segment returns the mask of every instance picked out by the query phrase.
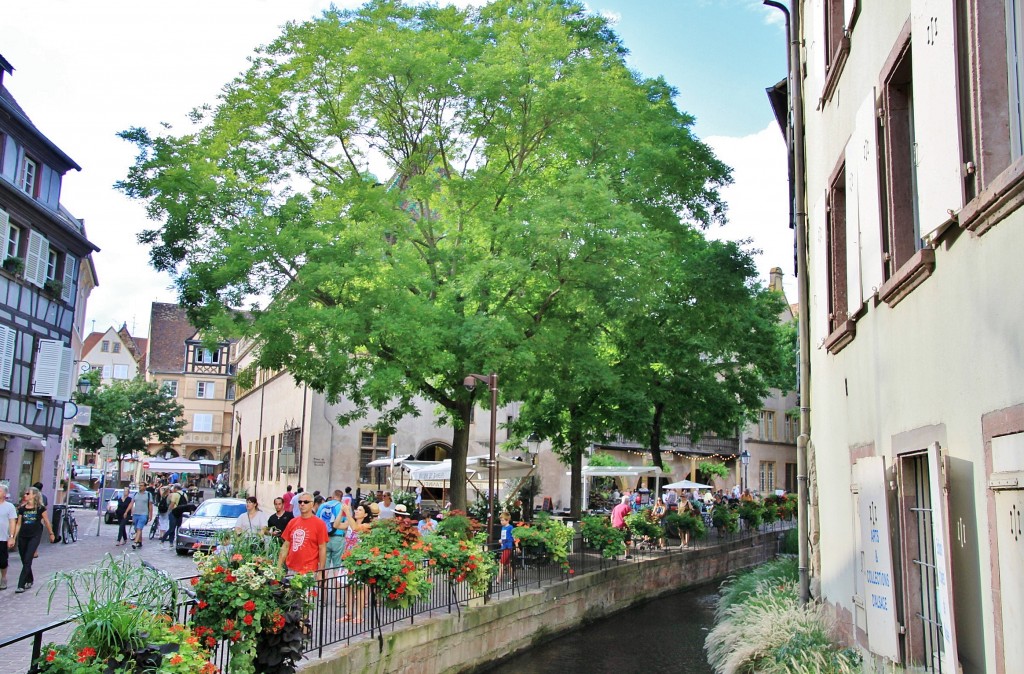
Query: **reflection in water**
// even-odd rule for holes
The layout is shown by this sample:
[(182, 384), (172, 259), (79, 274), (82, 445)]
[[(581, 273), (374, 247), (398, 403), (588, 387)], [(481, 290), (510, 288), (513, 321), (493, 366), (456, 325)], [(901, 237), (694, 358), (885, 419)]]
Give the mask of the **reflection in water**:
[(606, 672), (617, 674), (675, 672), (686, 674), (712, 674), (713, 670), (707, 662), (703, 647), (707, 632), (713, 627), (717, 585), (710, 585), (656, 600), (627, 610), (520, 654), (484, 671), (488, 674), (596, 674)]

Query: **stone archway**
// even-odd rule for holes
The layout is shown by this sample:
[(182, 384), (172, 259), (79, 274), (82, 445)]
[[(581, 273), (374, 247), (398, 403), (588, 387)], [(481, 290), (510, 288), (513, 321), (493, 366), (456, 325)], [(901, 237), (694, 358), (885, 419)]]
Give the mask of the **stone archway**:
[[(442, 461), (449, 458), (451, 447), (449, 443), (435, 441), (426, 444), (418, 450), (414, 457), (418, 461)], [(421, 495), (422, 501), (434, 501), (442, 504), (443, 490), (439, 488), (428, 488), (422, 488)], [(415, 485), (410, 489), (415, 489)]]
[(177, 458), (179, 457), (179, 453), (175, 450), (170, 448), (165, 448), (158, 451), (156, 455), (159, 459), (166, 460)]
[(211, 451), (205, 448), (200, 448), (190, 453), (188, 458), (192, 461), (207, 460), (212, 460), (214, 459), (213, 455)]

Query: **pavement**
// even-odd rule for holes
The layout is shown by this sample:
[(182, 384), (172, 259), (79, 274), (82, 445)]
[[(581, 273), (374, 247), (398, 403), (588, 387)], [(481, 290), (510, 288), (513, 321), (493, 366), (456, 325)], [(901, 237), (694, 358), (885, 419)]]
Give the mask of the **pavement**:
[[(67, 617), (67, 593), (60, 587), (51, 600), (49, 582), (57, 571), (68, 571), (93, 566), (107, 555), (135, 560), (144, 560), (174, 578), (188, 577), (196, 574), (196, 568), (191, 556), (179, 556), (169, 544), (161, 546), (157, 540), (149, 540), (147, 530), (142, 549), (132, 550), (130, 546), (115, 547), (118, 525), (100, 523), (97, 536), (97, 516), (95, 512), (75, 508), (75, 516), (79, 526), (79, 540), (68, 544), (43, 542), (39, 549), (39, 557), (33, 561), (34, 587), (20, 595), (14, 592), (22, 566), (16, 550), (11, 550), (8, 572), (8, 589), (0, 592), (0, 642)], [(28, 671), (31, 650), (31, 639), (0, 649), (0, 674), (11, 674)], [(50, 631), (43, 635), (43, 643), (66, 641), (71, 631), (71, 625)]]

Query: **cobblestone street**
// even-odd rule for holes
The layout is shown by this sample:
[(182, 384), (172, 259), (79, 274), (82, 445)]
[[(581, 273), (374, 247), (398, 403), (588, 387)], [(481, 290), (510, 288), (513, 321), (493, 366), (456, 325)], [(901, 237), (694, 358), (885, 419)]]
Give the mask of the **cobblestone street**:
[[(133, 550), (128, 546), (116, 547), (117, 525), (101, 524), (98, 535), (96, 513), (79, 509), (74, 512), (79, 525), (79, 541), (69, 544), (55, 544), (43, 543), (33, 566), (35, 581), (33, 588), (19, 595), (14, 592), (22, 566), (16, 550), (12, 551), (8, 573), (8, 589), (0, 593), (0, 639), (5, 639), (61, 619), (67, 616), (67, 594), (62, 590), (57, 593), (49, 610), (49, 582), (56, 571), (86, 568), (97, 563), (108, 554), (146, 561), (175, 578), (186, 577), (195, 574), (195, 565), (190, 556), (178, 556), (171, 547), (146, 538), (141, 550)], [(31, 640), (4, 649), (0, 665), (0, 674), (10, 674), (24, 672), (28, 669), (31, 650)], [(66, 637), (70, 630), (66, 627), (44, 635), (44, 642), (59, 641)]]

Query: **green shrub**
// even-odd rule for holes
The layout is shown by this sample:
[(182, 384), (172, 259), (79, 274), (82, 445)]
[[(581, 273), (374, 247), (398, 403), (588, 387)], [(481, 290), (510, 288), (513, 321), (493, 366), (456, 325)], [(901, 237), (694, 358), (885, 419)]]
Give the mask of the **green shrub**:
[(747, 522), (749, 528), (757, 528), (762, 522), (764, 518), (764, 506), (756, 501), (741, 501), (738, 508), (738, 513), (740, 518)]
[(595, 549), (601, 552), (602, 556), (606, 558), (612, 558), (626, 553), (623, 532), (611, 526), (609, 518), (603, 516), (593, 515), (583, 517), (581, 533), (586, 542)]
[(705, 537), (707, 533), (706, 527), (702, 517), (694, 512), (675, 512), (669, 514), (666, 518), (666, 524), (675, 527), (680, 533), (689, 532), (692, 538), (697, 539), (701, 539)]
[(738, 523), (739, 517), (738, 512), (729, 506), (723, 504), (715, 506), (712, 510), (712, 524), (721, 531), (734, 532), (738, 531)]
[(625, 522), (633, 538), (642, 538), (645, 536), (651, 539), (659, 539), (664, 537), (664, 532), (661, 526), (649, 519), (647, 513), (649, 509), (644, 511), (631, 513), (625, 517)]
[(789, 555), (796, 555), (799, 551), (799, 544), (798, 531), (795, 527), (784, 531), (781, 549), (781, 553)]

